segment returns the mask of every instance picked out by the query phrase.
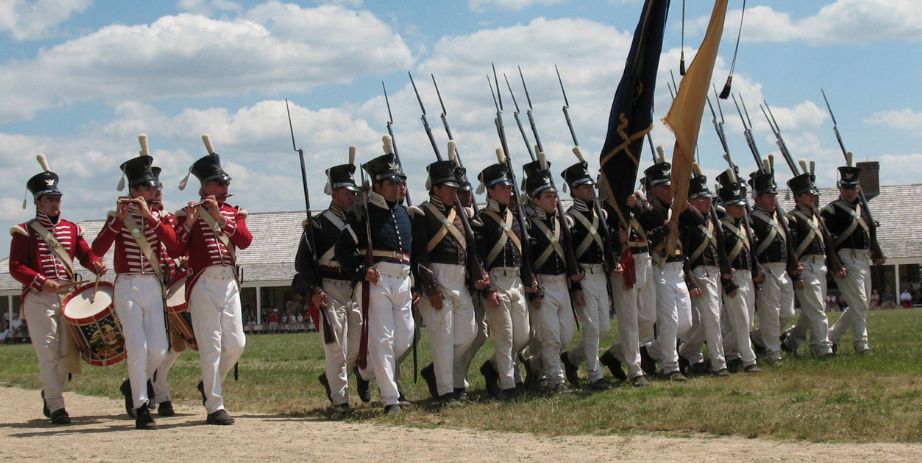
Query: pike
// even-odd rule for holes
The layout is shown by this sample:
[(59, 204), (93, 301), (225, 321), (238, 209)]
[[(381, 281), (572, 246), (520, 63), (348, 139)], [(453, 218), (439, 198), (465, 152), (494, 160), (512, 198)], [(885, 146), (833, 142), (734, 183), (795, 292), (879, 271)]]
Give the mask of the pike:
[[(494, 71), (494, 80), (492, 82), (488, 74), (487, 79), (496, 110), (494, 121), (501, 148), (497, 150), (497, 159), (498, 163), (505, 166), (509, 177), (512, 183), (512, 194), (516, 209), (516, 213), (520, 222), (523, 273), (526, 277), (531, 279), (530, 284), (534, 284), (535, 294), (542, 294), (542, 290), (534, 275), (534, 270), (532, 266), (532, 255), (529, 234), (525, 223), (526, 217), (523, 205), (524, 203), (519, 192), (518, 183), (510, 157), (506, 134), (502, 117), (503, 107), (499, 85)], [(517, 122), (521, 125), (516, 110), (515, 117)], [(494, 92), (494, 81), (497, 85)]]
[[(382, 81), (382, 88), (384, 95), (388, 112), (388, 119), (386, 126), (390, 139), (391, 145), (396, 162), (400, 167), (401, 171), (406, 172), (403, 168), (399, 155), (393, 129), (394, 121), (388, 95), (384, 81)], [(418, 378), (418, 342), (420, 337), (419, 318), (417, 315), (419, 310), (417, 306), (413, 305), (411, 311), (414, 321), (414, 336), (412, 344), (413, 369), (414, 373), (414, 383), (416, 383)], [(406, 192), (405, 200), (408, 207), (412, 207), (412, 203), (408, 186), (406, 186)], [(369, 249), (371, 249), (371, 239), (370, 222), (366, 220), (368, 229), (369, 245)]]
[[(468, 275), (475, 282), (483, 280), (486, 273), (481, 262), (476, 253), (476, 240), (467, 214), (458, 197), (456, 195), (454, 203), (460, 217), (468, 245), (467, 250), (468, 258), (473, 260), (475, 265), (474, 270), (479, 273)], [(433, 134), (427, 118), (427, 113), (412, 75), (408, 70), (408, 74), (419, 104), (421, 111), (421, 121), (428, 137), (437, 160), (442, 161), (443, 157)], [(457, 167), (461, 167), (456, 148), (451, 150), (451, 145), (449, 148), (449, 160), (453, 162)], [(450, 133), (447, 123), (445, 121), (446, 131)], [(446, 121), (444, 111), (442, 115), (442, 120)], [(450, 144), (455, 146), (454, 140), (450, 139)]]
[[(316, 250), (316, 242), (314, 234), (312, 221), (313, 217), (311, 213), (303, 149), (298, 148), (295, 138), (290, 110), (287, 98), (285, 99), (286, 107), (293, 149), (299, 155), (306, 214), (308, 219), (303, 237), (310, 250), (312, 258), (311, 261), (312, 269), (315, 275), (321, 275), (318, 258)], [(327, 310), (326, 303), (317, 308), (322, 318), (324, 337), (324, 344), (330, 344), (336, 342)]]
[[(866, 197), (863, 191), (859, 190), (859, 199), (868, 218), (869, 232), (869, 236), (871, 243), (871, 248), (872, 260), (876, 261), (887, 260), (881, 248), (878, 240), (877, 231), (879, 224), (873, 217)], [(824, 100), (833, 123), (833, 129), (839, 146), (847, 162), (852, 158), (851, 153), (846, 150), (840, 132), (839, 132), (836, 120), (825, 92), (821, 89)]]
[[(774, 163), (774, 157), (770, 154), (766, 162), (762, 160), (752, 132), (752, 123), (741, 94), (739, 103), (735, 96), (731, 95), (744, 127), (744, 136), (756, 163), (759, 174), (763, 174), (767, 171), (773, 171)], [(788, 255), (787, 270), (790, 275), (795, 275), (799, 272), (798, 268), (799, 264), (793, 245), (793, 240), (790, 234), (788, 223), (782, 206), (776, 200), (775, 214), (782, 225), (786, 239), (787, 257)], [(740, 108), (740, 101), (742, 105), (742, 111)]]
[[(776, 138), (776, 144), (794, 176), (804, 173), (808, 173), (806, 162), (801, 161), (802, 170), (798, 168), (784, 141), (777, 123), (767, 102), (763, 99), (764, 106), (760, 105), (761, 110), (773, 133)], [(838, 256), (835, 246), (835, 241), (832, 236), (816, 205), (811, 203), (811, 210), (813, 215), (820, 224), (821, 237), (826, 248), (829, 260), (830, 269), (834, 273), (838, 273), (844, 268)]]

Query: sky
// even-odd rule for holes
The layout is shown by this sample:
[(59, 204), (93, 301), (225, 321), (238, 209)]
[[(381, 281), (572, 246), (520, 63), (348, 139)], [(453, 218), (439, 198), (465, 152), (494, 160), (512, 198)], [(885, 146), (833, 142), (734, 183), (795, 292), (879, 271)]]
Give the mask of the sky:
[[(22, 210), (26, 179), (39, 172), (35, 154), (45, 152), (64, 192), (64, 217), (74, 221), (103, 218), (118, 196), (119, 165), (138, 153), (137, 134), (147, 133), (156, 164), (162, 167), (166, 207), (176, 209), (196, 196), (195, 179), (186, 191), (176, 189), (192, 162), (205, 154), (200, 135), (208, 133), (232, 178), (233, 202), (252, 212), (304, 210), (298, 156), (292, 149), (284, 101), (289, 98), (296, 143), (304, 150), (312, 209), (326, 207), (324, 168), (347, 162), (348, 145), (357, 145), (359, 162), (379, 156), (388, 116), (380, 84), (386, 84), (393, 112), (395, 136), (414, 200), (424, 200), (425, 165), (434, 159), (407, 73), (413, 72), (442, 153), (447, 142), (430, 74), (436, 75), (461, 158), (472, 175), (496, 160), (495, 109), (486, 80), (492, 63), (509, 78), (524, 113), (525, 99), (515, 66), (521, 66), (527, 80), (537, 125), (555, 176), (574, 161), (572, 144), (561, 109), (563, 102), (553, 65), (558, 65), (567, 90), (574, 127), (592, 168), (597, 168), (609, 111), (642, 6), (641, 0), (554, 0), (360, 1), (307, 2), (210, 0), (124, 2), (93, 0), (6, 0), (0, 3), (0, 200), (0, 224), (6, 229), (35, 216), (31, 198)], [(909, 184), (922, 180), (922, 58), (922, 9), (912, 0), (828, 0), (820, 1), (748, 1), (733, 88), (741, 93), (751, 113), (756, 142), (763, 156), (779, 151), (757, 104), (768, 101), (794, 158), (816, 161), (819, 186), (833, 186), (843, 160), (819, 89), (828, 94), (845, 144), (858, 160), (880, 160), (882, 184)], [(671, 4), (657, 86), (653, 141), (670, 151), (675, 139), (660, 121), (669, 108), (669, 69), (677, 72), (681, 47), (682, 2)], [(705, 30), (713, 2), (687, 1), (684, 48), (689, 63)], [(707, 111), (699, 135), (699, 160), (711, 179), (726, 166)], [(731, 155), (747, 171), (755, 167), (732, 102), (723, 104)], [(727, 76), (742, 3), (732, 0), (713, 81), (719, 87)], [(508, 91), (504, 89), (505, 117), (512, 161), (519, 166), (529, 159), (514, 123)], [(778, 183), (791, 177), (778, 156)], [(0, 256), (8, 256), (9, 234), (0, 237)], [(653, 160), (648, 149), (641, 160), (641, 170)]]

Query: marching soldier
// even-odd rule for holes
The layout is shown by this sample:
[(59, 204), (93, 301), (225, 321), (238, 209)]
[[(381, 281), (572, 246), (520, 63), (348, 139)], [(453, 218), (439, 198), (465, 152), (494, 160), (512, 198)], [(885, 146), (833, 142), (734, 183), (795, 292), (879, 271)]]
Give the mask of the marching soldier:
[(201, 184), (199, 192), (202, 199), (200, 203), (189, 202), (187, 206), (176, 213), (176, 233), (181, 245), (180, 254), (188, 254), (189, 276), (186, 285), (187, 298), (200, 359), (203, 380), (198, 385), (207, 414), (207, 423), (214, 425), (231, 425), (235, 420), (225, 411), (223, 385), (227, 375), (242, 355), (246, 340), (243, 330), (239, 286), (236, 273), (236, 252), (249, 246), (253, 238), (246, 225), (246, 211), (226, 202), (231, 178), (222, 168), (219, 155), (213, 151), (208, 135), (203, 136), (208, 154), (195, 162), (179, 186), (183, 190), (190, 174), (198, 178)]
[(487, 323), (494, 342), (494, 355), (480, 366), (480, 372), (484, 375), (487, 391), (495, 397), (512, 398), (516, 395), (516, 360), (529, 341), (530, 327), (526, 299), (526, 288), (533, 288), (534, 276), (525, 271), (528, 267), (523, 265), (522, 242), (523, 235), (521, 218), (513, 213), (512, 197), (514, 185), (508, 174), (508, 168), (502, 149), (497, 149), (499, 163), (484, 168), (478, 175), (480, 185), (477, 191), (485, 190), (487, 194), (486, 207), (480, 210), (474, 224), (479, 256), (492, 281), (496, 297), (484, 299)]
[(845, 269), (845, 276), (836, 278), (837, 285), (848, 305), (840, 318), (829, 331), (829, 339), (832, 343), (833, 352), (837, 351), (837, 345), (842, 335), (847, 331), (851, 331), (855, 352), (862, 354), (870, 350), (867, 328), (868, 297), (871, 285), (870, 268), (870, 260), (873, 256), (875, 265), (881, 265), (886, 261), (883, 256), (869, 254), (870, 242), (869, 222), (867, 214), (859, 200), (860, 187), (859, 182), (860, 169), (852, 166), (851, 156), (847, 156), (847, 166), (838, 167), (840, 178), (838, 182), (840, 197), (822, 209), (822, 217), (834, 238), (838, 256)]
[(579, 384), (578, 367), (582, 360), (586, 362), (590, 390), (606, 390), (610, 385), (603, 375), (599, 359), (599, 341), (611, 330), (610, 318), (611, 302), (608, 283), (609, 273), (608, 268), (616, 263), (607, 262), (610, 250), (611, 243), (606, 243), (600, 231), (606, 218), (598, 216), (594, 205), (596, 198), (595, 183), (588, 169), (588, 164), (582, 160), (562, 171), (561, 175), (569, 188), (573, 199), (573, 205), (567, 212), (568, 220), (572, 225), (572, 234), (575, 256), (586, 276), (580, 283), (583, 290), (584, 304), (578, 305), (579, 318), (582, 323), (582, 338), (580, 343), (575, 349), (563, 352), (560, 357), (567, 380), (575, 387)]
[(68, 373), (80, 373), (79, 358), (72, 340), (61, 316), (61, 302), (59, 294), (73, 286), (76, 280), (73, 262), (75, 258), (86, 268), (99, 276), (106, 272), (106, 265), (92, 250), (83, 237), (83, 229), (76, 224), (61, 218), (61, 192), (58, 187), (59, 176), (50, 170), (43, 153), (36, 157), (44, 170), (27, 181), (27, 189), (32, 193), (36, 210), (36, 217), (28, 222), (12, 227), (10, 231), (12, 236), (9, 261), (10, 275), (23, 285), (21, 318), (28, 321), (30, 338), (38, 360), (42, 387), (43, 413), (55, 425), (69, 424), (71, 420), (64, 406), (63, 389)]
[(761, 371), (758, 367), (750, 336), (750, 332), (755, 310), (755, 287), (753, 281), (753, 266), (756, 262), (753, 257), (745, 220), (747, 200), (745, 191), (734, 171), (728, 169), (716, 177), (720, 186), (718, 194), (726, 214), (722, 219), (725, 249), (736, 287), (735, 291), (723, 294), (724, 307), (721, 318), (723, 345), (729, 372), (738, 372), (740, 367), (746, 372), (755, 373)]
[(759, 282), (759, 289), (756, 296), (756, 310), (760, 326), (753, 334), (753, 342), (758, 346), (765, 349), (766, 358), (771, 362), (781, 361), (780, 335), (794, 318), (794, 291), (792, 280), (796, 281), (797, 275), (788, 275), (788, 252), (787, 243), (789, 231), (777, 215), (777, 190), (770, 161), (763, 172), (754, 173), (750, 180), (755, 199), (755, 206), (750, 217), (755, 243), (755, 254), (764, 272), (764, 281)]
[[(726, 262), (721, 263), (722, 255), (718, 248), (717, 227), (711, 215), (712, 200), (713, 196), (707, 186), (707, 177), (701, 175), (696, 163), (693, 168), (700, 173), (691, 179), (688, 196), (689, 206), (680, 216), (681, 236), (683, 240), (682, 248), (690, 251), (688, 259), (694, 280), (699, 291), (692, 298), (692, 329), (679, 347), (680, 363), (688, 363), (687, 374), (702, 375), (709, 371), (719, 377), (729, 376), (724, 355), (721, 328), (721, 297), (723, 290), (730, 294), (737, 289), (730, 274), (723, 275), (721, 269), (730, 267)], [(706, 340), (708, 347), (709, 365), (705, 364), (701, 348)]]
[(571, 301), (580, 307), (585, 303), (580, 284), (583, 274), (568, 275), (571, 270), (567, 268), (568, 253), (573, 253), (573, 244), (565, 239), (561, 228), (571, 226), (564, 217), (557, 217), (558, 193), (551, 180), (550, 164), (544, 160), (544, 153), (538, 152), (539, 159), (523, 166), (526, 173), (525, 187), (534, 207), (533, 214), (528, 221), (534, 270), (542, 292), (530, 295), (529, 308), (534, 338), (529, 348), (533, 355), (529, 360), (531, 370), (542, 374), (547, 379), (546, 390), (551, 393), (562, 392), (565, 388), (561, 357), (562, 350), (571, 342), (576, 330), (576, 320)]
[[(114, 262), (116, 274), (114, 299), (116, 312), (121, 323), (127, 351), (128, 379), (137, 429), (155, 429), (156, 425), (147, 408), (152, 399), (148, 394), (147, 382), (164, 360), (168, 347), (164, 301), (164, 273), (161, 261), (161, 248), (165, 248), (175, 257), (179, 247), (176, 234), (169, 222), (163, 222), (160, 211), (152, 205), (162, 199), (162, 186), (159, 181), (160, 168), (151, 166), (153, 158), (147, 154), (147, 139), (141, 136), (141, 155), (123, 163), (120, 168), (128, 183), (129, 197), (119, 199), (116, 210), (110, 213), (104, 226), (92, 244), (94, 254), (103, 255), (115, 244)], [(124, 178), (118, 186), (123, 188)]]
[[(460, 215), (467, 212), (457, 207), (457, 189), (462, 186), (455, 163), (452, 159), (433, 162), (427, 166), (430, 198), (410, 211), (413, 218), (413, 264), (416, 268), (417, 286), (422, 294), (419, 306), (427, 332), (433, 362), (422, 369), (420, 373), (428, 385), (430, 395), (444, 405), (457, 403), (454, 391), (457, 384), (463, 385), (464, 367), (463, 356), (476, 336), (473, 302), (468, 288), (469, 274), (480, 277), (473, 283), (476, 290), (492, 293), (487, 275), (480, 275), (473, 248), (469, 246)], [(452, 157), (452, 145), (448, 156)]]
[(654, 263), (653, 273), (655, 282), (657, 315), (656, 324), (656, 340), (640, 348), (641, 354), (650, 365), (654, 360), (660, 363), (662, 377), (674, 381), (684, 381), (688, 379), (680, 372), (678, 360), (677, 341), (686, 337), (692, 327), (690, 295), (700, 291), (695, 285), (687, 268), (687, 263), (680, 245), (673, 253), (667, 252), (666, 243), (668, 236), (671, 232), (678, 233), (669, 219), (673, 197), (671, 181), (671, 164), (665, 161), (660, 151), (660, 156), (655, 163), (644, 171), (644, 181), (650, 198), (649, 203), (642, 208), (638, 216), (640, 222), (646, 232), (652, 248), (651, 256)]
[[(177, 329), (170, 325), (169, 335), (170, 339), (170, 347), (167, 351), (165, 357), (156, 370), (151, 380), (151, 386), (154, 393), (154, 400), (157, 404), (157, 415), (163, 417), (170, 417), (176, 415), (171, 400), (171, 389), (169, 383), (169, 372), (179, 357), (186, 348), (198, 348), (194, 346), (190, 346), (188, 341), (181, 336)], [(169, 255), (166, 248), (161, 245), (161, 263), (164, 269), (164, 278), (169, 287), (186, 277), (187, 256), (183, 255), (175, 259)], [(158, 200), (151, 205), (161, 213), (161, 219), (164, 224), (168, 224), (175, 229), (176, 225), (176, 219), (174, 214), (164, 211), (162, 202)], [(185, 293), (182, 298), (185, 300)], [(159, 175), (155, 171), (155, 176)]]
[[(299, 244), (295, 265), (301, 284), (310, 298), (313, 305), (324, 312), (320, 328), (324, 338), (325, 372), (318, 377), (334, 407), (342, 411), (349, 410), (348, 385), (348, 371), (355, 365), (361, 333), (361, 310), (352, 297), (352, 287), (350, 279), (335, 257), (335, 244), (346, 225), (348, 212), (352, 210), (359, 189), (353, 178), (355, 167), (354, 163), (355, 147), (350, 147), (350, 163), (334, 166), (326, 170), (328, 180), (323, 191), (331, 196), (331, 204), (326, 210), (308, 220), (304, 227), (312, 226), (314, 243), (317, 249), (312, 251), (309, 232), (305, 230)], [(365, 402), (371, 399), (367, 394), (367, 384), (363, 384), (361, 398)], [(317, 258), (316, 266), (312, 261)]]
[[(814, 185), (815, 177), (812, 173), (805, 172), (788, 180), (788, 185), (794, 197), (796, 207), (788, 212), (788, 221), (790, 225), (794, 248), (803, 268), (799, 281), (795, 281), (795, 293), (801, 307), (801, 314), (794, 327), (786, 332), (781, 348), (789, 352), (796, 352), (800, 344), (805, 341), (808, 331), (810, 335), (810, 352), (819, 359), (833, 354), (828, 336), (828, 322), (825, 310), (825, 299), (827, 292), (827, 262), (839, 264), (834, 249), (826, 249), (823, 239), (821, 218), (815, 214), (819, 197), (819, 190)], [(837, 268), (836, 277), (845, 277), (845, 271)]]
[(365, 213), (360, 217), (350, 216), (347, 224), (335, 244), (335, 257), (353, 284), (364, 282), (356, 293), (356, 301), (363, 301), (362, 316), (364, 323), (358, 354), (359, 377), (363, 380), (376, 379), (385, 411), (390, 414), (402, 413), (398, 402), (400, 394), (396, 380), (398, 362), (410, 348), (414, 338), (414, 322), (411, 310), (412, 297), (410, 271), (412, 243), (412, 230), (410, 217), (407, 208), (399, 204), (404, 195), (402, 191), (405, 176), (396, 159), (390, 137), (384, 136), (385, 154), (369, 161), (362, 166), (369, 176), (372, 186), (365, 199)]

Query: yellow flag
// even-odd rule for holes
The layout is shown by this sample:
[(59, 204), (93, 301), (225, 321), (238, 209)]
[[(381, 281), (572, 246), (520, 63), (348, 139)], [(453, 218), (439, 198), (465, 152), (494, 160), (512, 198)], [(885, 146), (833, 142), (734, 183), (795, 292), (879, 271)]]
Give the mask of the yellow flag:
[[(711, 77), (718, 52), (723, 29), (728, 0), (716, 0), (705, 36), (696, 54), (680, 84), (676, 96), (670, 109), (663, 121), (674, 132), (676, 139), (672, 163), (672, 181), (674, 197), (672, 208), (672, 221), (677, 220), (679, 216), (687, 207), (688, 192), (692, 166), (705, 103), (710, 87)], [(667, 248), (673, 253), (676, 247), (674, 235), (667, 243)]]

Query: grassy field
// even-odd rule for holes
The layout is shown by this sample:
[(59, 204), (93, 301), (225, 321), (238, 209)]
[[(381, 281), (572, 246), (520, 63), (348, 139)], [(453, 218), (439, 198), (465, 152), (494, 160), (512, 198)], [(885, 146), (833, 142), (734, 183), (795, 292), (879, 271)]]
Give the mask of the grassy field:
[[(472, 376), (475, 403), (437, 411), (430, 403), (424, 382), (412, 384), (412, 362), (408, 360), (403, 367), (403, 383), (408, 398), (416, 403), (401, 418), (382, 417), (380, 405), (373, 402), (366, 407), (352, 397), (356, 411), (349, 420), (426, 427), (444, 427), (530, 432), (549, 435), (660, 432), (679, 435), (697, 433), (821, 441), (882, 442), (922, 442), (922, 339), (922, 310), (895, 310), (872, 312), (869, 324), (873, 352), (862, 357), (851, 353), (850, 339), (845, 339), (837, 359), (820, 361), (803, 356), (764, 368), (762, 375), (736, 375), (723, 379), (704, 377), (680, 385), (657, 381), (644, 390), (624, 386), (597, 394), (578, 390), (552, 397), (527, 397), (513, 403), (492, 402), (483, 393), (483, 380), (475, 369), (493, 350), (489, 341), (475, 359)], [(283, 415), (326, 417), (328, 403), (316, 378), (323, 369), (322, 339), (316, 334), (252, 335), (240, 364), (240, 381), (229, 380), (225, 389), (229, 412), (246, 411)], [(0, 346), (0, 384), (39, 389), (37, 367), (31, 345)], [(125, 375), (125, 362), (109, 368), (84, 366), (84, 373), (68, 386), (80, 393), (120, 399), (117, 386)], [(175, 401), (197, 403), (198, 361), (195, 353), (186, 352), (171, 372)], [(430, 361), (425, 341), (420, 346), (420, 367)], [(37, 391), (35, 403), (23, 405), (40, 407)]]

